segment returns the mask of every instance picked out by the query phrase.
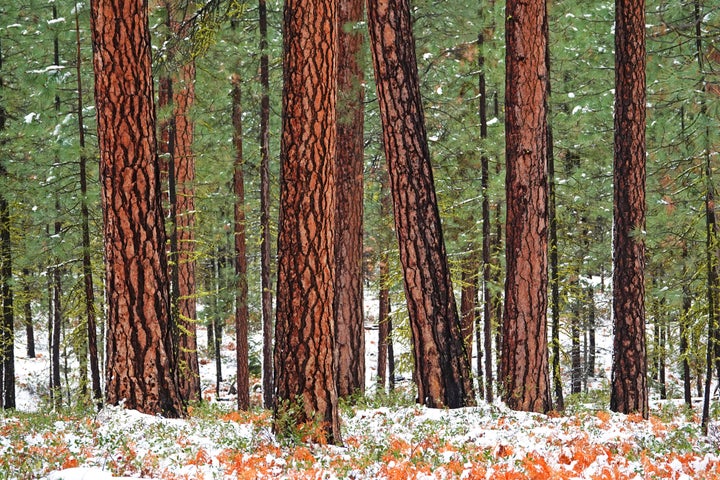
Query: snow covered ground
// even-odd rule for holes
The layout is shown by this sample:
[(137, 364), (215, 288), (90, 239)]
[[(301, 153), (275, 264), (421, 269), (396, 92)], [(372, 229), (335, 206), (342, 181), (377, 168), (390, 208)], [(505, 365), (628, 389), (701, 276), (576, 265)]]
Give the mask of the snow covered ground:
[[(27, 413), (0, 414), (0, 479), (85, 480), (107, 480), (121, 478), (169, 479), (270, 479), (274, 478), (431, 479), (457, 478), (464, 479), (720, 479), (720, 434), (713, 423), (710, 436), (701, 435), (698, 418), (699, 398), (693, 411), (685, 408), (680, 400), (652, 401), (652, 415), (649, 420), (607, 412), (607, 392), (601, 390), (570, 400), (567, 414), (550, 416), (511, 411), (499, 402), (455, 410), (434, 410), (414, 405), (409, 391), (381, 400), (369, 399), (356, 406), (342, 405), (343, 447), (303, 441), (303, 436), (314, 428), (299, 429), (294, 438), (276, 438), (272, 433), (270, 413), (257, 408), (250, 412), (234, 412), (234, 399), (227, 391), (234, 374), (233, 338), (226, 334), (222, 353), (224, 376), (219, 402), (215, 391), (215, 365), (205, 357), (201, 362), (205, 403), (190, 410), (188, 419), (176, 420), (150, 416), (119, 407), (107, 407), (97, 414), (41, 411), (48, 407), (39, 400), (47, 377), (46, 340), (39, 338), (39, 358), (25, 360), (22, 342), (17, 345), (18, 409)], [(610, 365), (610, 327), (605, 319), (598, 329), (600, 375), (590, 387), (607, 389)], [(367, 328), (368, 382), (372, 383), (377, 346), (377, 329)], [(376, 304), (369, 300), (366, 313), (376, 316)], [(204, 345), (204, 328), (199, 329), (199, 344)]]

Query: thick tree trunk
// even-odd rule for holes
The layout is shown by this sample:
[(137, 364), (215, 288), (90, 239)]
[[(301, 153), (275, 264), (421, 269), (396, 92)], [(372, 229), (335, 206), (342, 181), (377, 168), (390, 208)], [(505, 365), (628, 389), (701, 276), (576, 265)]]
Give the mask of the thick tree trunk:
[(377, 91), (383, 126), (383, 139), (393, 198), (395, 223), (404, 277), (404, 282), (412, 335), (419, 403), (430, 406), (455, 408), (475, 404), (470, 367), (464, 348), (443, 238), (434, 185), (420, 93), (409, 0), (394, 0), (383, 2), (368, 0), (368, 20)]
[(108, 308), (106, 382), (107, 403), (117, 404), (124, 399), (126, 407), (147, 413), (178, 417), (184, 412), (178, 389), (171, 331), (171, 313), (164, 227), (156, 146), (153, 86), (151, 74), (151, 47), (146, 4), (113, 0), (94, 0), (90, 3), (94, 47), (95, 93), (100, 154), (100, 174), (103, 209)]
[(248, 328), (249, 316), (248, 305), (247, 263), (244, 178), (243, 168), (244, 164), (242, 145), (242, 111), (240, 81), (239, 75), (233, 75), (232, 82), (232, 99), (233, 103), (232, 118), (234, 130), (233, 137), (236, 152), (233, 181), (235, 197), (234, 218), (235, 260), (237, 282), (235, 304), (236, 355), (237, 375), (237, 405), (239, 410), (249, 410), (250, 406), (249, 389), (249, 361)]
[(334, 300), (335, 254), (334, 250), (335, 212), (336, 94), (337, 2), (330, 0), (286, 0), (284, 12), (284, 53), (283, 124), (281, 144), (281, 181), (278, 244), (278, 283), (275, 340), (275, 430), (279, 433), (294, 426), (281, 424), (285, 420), (298, 424), (316, 420), (321, 422), (327, 440), (332, 443), (341, 443), (334, 361), (335, 333), (333, 304)]
[(365, 388), (365, 358), (362, 257), (363, 251), (363, 171), (364, 79), (361, 64), (363, 34), (355, 27), (363, 20), (364, 0), (340, 0), (338, 4), (338, 64), (337, 68), (338, 98), (336, 173), (336, 230), (335, 245), (336, 265), (335, 288), (336, 354), (337, 389), (339, 397), (347, 397), (356, 393), (363, 393)]
[(274, 401), (273, 358), (273, 328), (271, 274), (270, 219), (270, 186), (269, 163), (269, 68), (267, 32), (267, 13), (266, 0), (259, 0), (260, 60), (260, 77), (262, 89), (260, 124), (260, 150), (261, 158), (260, 173), (261, 243), (261, 288), (263, 347), (263, 364), (262, 371), (263, 403), (265, 408), (269, 409), (273, 408)]
[(548, 228), (547, 195), (547, 66), (546, 57), (547, 17), (545, 1), (537, 0), (526, 2), (512, 0), (507, 2), (506, 23), (506, 181), (507, 218), (505, 301), (502, 330), (502, 357), (500, 378), (503, 384), (503, 400), (512, 409), (527, 411), (546, 412), (552, 408), (549, 378), (546, 314), (547, 304), (547, 242)]
[(637, 412), (647, 419), (648, 411), (647, 359), (645, 332), (644, 277), (645, 259), (644, 255), (645, 203), (645, 109), (646, 101), (645, 72), (645, 1), (616, 0), (615, 45), (615, 79), (616, 85), (615, 106), (614, 203), (613, 290), (614, 346), (610, 408), (614, 411), (625, 413)]

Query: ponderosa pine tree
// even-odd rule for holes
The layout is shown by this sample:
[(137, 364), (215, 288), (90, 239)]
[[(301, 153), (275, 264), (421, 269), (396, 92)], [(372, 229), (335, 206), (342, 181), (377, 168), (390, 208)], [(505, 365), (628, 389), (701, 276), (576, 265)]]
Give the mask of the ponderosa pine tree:
[(275, 431), (280, 434), (308, 421), (319, 421), (328, 442), (341, 443), (341, 437), (334, 364), (335, 332), (333, 303), (334, 297), (335, 257), (334, 253), (335, 211), (336, 98), (337, 2), (333, 0), (285, 0), (283, 25), (284, 53), (283, 122), (281, 142), (281, 167), (280, 210), (278, 234), (278, 279), (274, 357), (275, 367)]
[(369, 0), (367, 14), (376, 85), (383, 127), (383, 139), (393, 199), (394, 214), (412, 335), (415, 370), (419, 403), (436, 408), (446, 407), (455, 408), (475, 404), (469, 361), (465, 352), (446, 254), (434, 185), (430, 156), (421, 100), (409, 0), (393, 0), (386, 2)]
[(337, 388), (339, 397), (345, 397), (365, 391), (365, 357), (362, 258), (363, 250), (363, 166), (364, 82), (361, 60), (363, 35), (356, 27), (363, 19), (364, 0), (340, 0), (338, 4), (338, 64), (337, 68), (338, 96), (338, 113), (336, 163), (336, 212), (335, 245), (336, 265), (335, 288), (336, 356)]
[(524, 411), (547, 412), (552, 408), (549, 378), (546, 311), (547, 307), (547, 237), (548, 233), (547, 190), (547, 78), (548, 72), (546, 56), (547, 22), (546, 2), (542, 0), (525, 1), (509, 0), (506, 5), (506, 91), (505, 98), (506, 120), (506, 184), (507, 218), (505, 302), (503, 315), (501, 371), (499, 380), (502, 385), (503, 400), (510, 408)]
[(614, 340), (610, 410), (625, 413), (637, 412), (647, 419), (648, 415), (647, 357), (645, 336), (644, 279), (645, 255), (645, 168), (646, 156), (645, 133), (646, 101), (645, 68), (645, 0), (616, 0), (615, 43), (615, 99), (614, 188), (613, 295)]
[(92, 0), (91, 5), (91, 23), (94, 48), (95, 98), (97, 115), (106, 267), (106, 285), (108, 306), (106, 364), (106, 398), (109, 405), (124, 401), (126, 407), (146, 413), (177, 417), (184, 413), (177, 383), (171, 328), (171, 313), (164, 227), (156, 146), (153, 86), (151, 71), (151, 47), (146, 3), (115, 0)]
[(249, 316), (248, 303), (247, 260), (244, 174), (243, 169), (244, 165), (242, 131), (242, 112), (240, 80), (239, 75), (235, 74), (232, 78), (232, 120), (234, 129), (233, 140), (235, 148), (235, 156), (233, 180), (233, 189), (235, 194), (234, 217), (234, 231), (235, 271), (237, 278), (235, 305), (236, 355), (237, 373), (236, 377), (237, 391), (237, 405), (239, 410), (249, 410), (250, 406), (249, 389), (249, 361), (248, 328)]

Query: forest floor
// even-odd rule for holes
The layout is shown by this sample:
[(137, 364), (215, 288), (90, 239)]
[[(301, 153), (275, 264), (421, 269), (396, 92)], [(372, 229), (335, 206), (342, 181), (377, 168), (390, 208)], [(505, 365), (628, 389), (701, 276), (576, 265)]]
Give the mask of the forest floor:
[[(271, 413), (258, 407), (247, 413), (234, 410), (234, 398), (227, 393), (228, 382), (222, 384), (219, 401), (214, 385), (214, 362), (201, 355), (201, 371), (206, 401), (189, 409), (188, 417), (181, 420), (150, 416), (120, 407), (106, 407), (97, 414), (91, 408), (54, 411), (43, 397), (48, 365), (46, 353), (32, 359), (22, 358), (23, 346), (17, 344), (18, 411), (0, 413), (0, 479), (99, 480), (118, 478), (178, 479), (452, 479), (720, 479), (720, 424), (712, 423), (709, 436), (702, 435), (699, 423), (700, 399), (695, 399), (694, 409), (686, 408), (681, 400), (652, 400), (650, 420), (608, 412), (609, 351), (601, 343), (597, 380), (590, 382), (588, 393), (568, 397), (564, 414), (542, 415), (511, 411), (500, 402), (455, 410), (433, 410), (416, 405), (406, 380), (393, 395), (372, 393), (341, 406), (343, 446), (336, 446), (307, 440), (317, 436), (317, 427), (309, 424), (280, 439), (272, 433)], [(227, 336), (222, 350), (227, 380), (232, 381), (234, 352), (233, 340)], [(369, 378), (373, 375), (372, 366), (378, 331), (368, 328)], [(670, 391), (677, 397), (677, 385)], [(257, 391), (252, 400), (259, 404)]]

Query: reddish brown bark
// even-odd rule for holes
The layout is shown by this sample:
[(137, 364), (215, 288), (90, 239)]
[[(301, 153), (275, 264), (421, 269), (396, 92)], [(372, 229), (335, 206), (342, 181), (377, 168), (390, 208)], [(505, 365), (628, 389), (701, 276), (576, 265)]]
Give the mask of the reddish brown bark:
[(177, 279), (178, 345), (177, 352), (181, 395), (185, 401), (200, 401), (200, 381), (197, 348), (197, 323), (195, 269), (195, 207), (194, 203), (195, 159), (192, 149), (194, 134), (194, 122), (190, 115), (190, 110), (194, 102), (195, 64), (192, 60), (181, 67), (179, 78), (173, 91), (174, 119), (174, 130), (170, 133), (174, 135), (172, 158), (175, 178), (175, 233), (177, 240), (177, 251), (174, 256), (177, 267)]
[(108, 403), (116, 404), (124, 400), (126, 407), (148, 413), (175, 417), (183, 415), (182, 404), (177, 386), (170, 322), (169, 284), (156, 147), (153, 84), (151, 74), (151, 47), (146, 4), (116, 0), (95, 0), (90, 3), (94, 47), (95, 93), (100, 154), (100, 174), (103, 210), (106, 266), (106, 283), (108, 303), (106, 371), (106, 394)]
[(287, 420), (300, 424), (310, 421), (319, 421), (329, 442), (341, 443), (334, 366), (334, 242), (335, 194), (334, 171), (336, 144), (336, 50), (337, 46), (336, 21), (336, 2), (332, 0), (286, 0), (284, 14), (284, 54), (283, 125), (281, 143), (281, 163), (280, 215), (278, 237), (278, 280), (275, 340), (275, 430), (282, 434)]
[(614, 345), (610, 407), (614, 411), (625, 413), (636, 412), (647, 418), (648, 412), (647, 361), (645, 334), (644, 279), (645, 259), (644, 255), (645, 203), (645, 117), (646, 105), (645, 68), (645, 1), (616, 0), (615, 49), (615, 80), (616, 86), (615, 109), (614, 194), (613, 303), (614, 319)]
[(235, 314), (237, 382), (237, 405), (239, 410), (246, 410), (250, 409), (249, 386), (248, 305), (247, 263), (244, 180), (243, 167), (244, 162), (242, 144), (242, 116), (240, 79), (238, 75), (233, 75), (232, 82), (232, 99), (233, 103), (232, 118), (234, 130), (233, 139), (236, 152), (234, 167), (233, 183), (235, 196), (234, 215), (234, 233), (235, 263), (237, 280)]
[(360, 60), (363, 34), (354, 27), (363, 20), (364, 0), (340, 0), (338, 4), (338, 113), (336, 168), (336, 234), (335, 241), (336, 263), (335, 295), (337, 391), (340, 398), (364, 392), (365, 382), (365, 358), (362, 257), (363, 246), (363, 158), (364, 90), (362, 86), (364, 80)]
[(516, 410), (546, 412), (552, 408), (549, 384), (546, 313), (547, 305), (547, 166), (546, 158), (547, 124), (546, 114), (547, 70), (545, 53), (547, 21), (545, 0), (520, 1), (508, 0), (506, 9), (506, 183), (507, 218), (505, 301), (502, 330), (502, 353), (500, 380), (503, 386), (503, 399), (508, 406)]
[(413, 341), (418, 401), (431, 407), (460, 407), (474, 403), (471, 374), (460, 331), (460, 324), (447, 261), (436, 197), (421, 101), (409, 2), (405, 0), (378, 1), (368, 0), (368, 21), (376, 84), (383, 127), (383, 139), (393, 197), (395, 222), (404, 277), (404, 283)]

